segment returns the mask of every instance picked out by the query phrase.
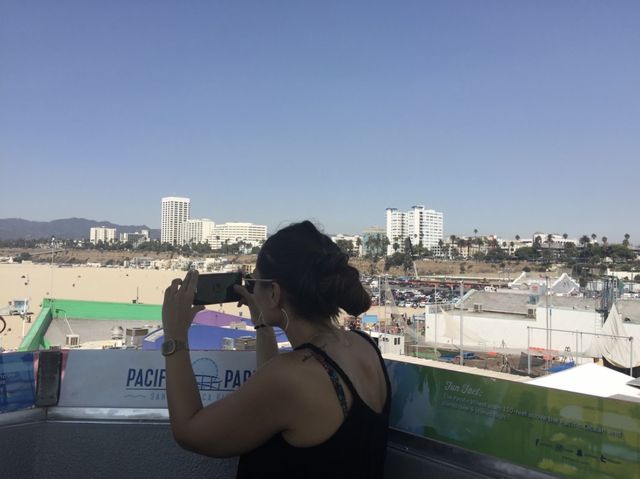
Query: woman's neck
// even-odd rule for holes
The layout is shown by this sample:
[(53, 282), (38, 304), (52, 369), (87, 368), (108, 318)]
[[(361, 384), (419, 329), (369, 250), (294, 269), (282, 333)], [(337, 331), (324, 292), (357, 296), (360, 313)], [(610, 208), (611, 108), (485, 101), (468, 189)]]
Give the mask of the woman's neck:
[(337, 338), (340, 330), (332, 324), (330, 320), (313, 320), (297, 317), (292, 318), (287, 329), (286, 334), (290, 344), (294, 349), (305, 343), (313, 343), (319, 340), (327, 340), (332, 337)]

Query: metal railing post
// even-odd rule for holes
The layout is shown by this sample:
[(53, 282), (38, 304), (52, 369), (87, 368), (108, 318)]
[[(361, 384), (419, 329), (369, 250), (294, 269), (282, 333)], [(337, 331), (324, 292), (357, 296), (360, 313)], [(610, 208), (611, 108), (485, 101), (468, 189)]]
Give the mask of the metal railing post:
[(531, 329), (528, 325), (527, 328), (527, 361), (528, 367), (527, 372), (528, 370), (528, 376), (531, 376), (531, 357), (530, 348), (531, 350), (530, 343), (530, 337)]
[(629, 374), (632, 378), (633, 376), (633, 342), (634, 338), (633, 337), (629, 337), (630, 345), (630, 370)]

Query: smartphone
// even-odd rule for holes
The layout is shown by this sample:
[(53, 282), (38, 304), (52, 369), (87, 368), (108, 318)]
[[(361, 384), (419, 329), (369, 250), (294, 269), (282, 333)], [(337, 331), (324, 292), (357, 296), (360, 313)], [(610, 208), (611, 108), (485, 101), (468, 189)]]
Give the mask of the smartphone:
[(233, 287), (235, 284), (242, 285), (242, 273), (238, 272), (232, 272), (230, 273), (221, 273), (203, 274), (199, 275), (193, 302), (194, 305), (219, 304), (219, 303), (236, 302), (240, 300), (240, 295), (234, 291)]

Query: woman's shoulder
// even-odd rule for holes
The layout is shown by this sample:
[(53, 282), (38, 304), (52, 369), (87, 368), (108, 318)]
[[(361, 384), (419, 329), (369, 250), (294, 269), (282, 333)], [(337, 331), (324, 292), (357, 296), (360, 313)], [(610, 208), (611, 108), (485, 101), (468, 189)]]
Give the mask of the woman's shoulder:
[(285, 381), (289, 380), (294, 382), (299, 380), (299, 376), (303, 376), (308, 372), (310, 364), (308, 360), (312, 353), (309, 349), (303, 348), (304, 349), (283, 352), (270, 359), (261, 369), (270, 375), (277, 376)]

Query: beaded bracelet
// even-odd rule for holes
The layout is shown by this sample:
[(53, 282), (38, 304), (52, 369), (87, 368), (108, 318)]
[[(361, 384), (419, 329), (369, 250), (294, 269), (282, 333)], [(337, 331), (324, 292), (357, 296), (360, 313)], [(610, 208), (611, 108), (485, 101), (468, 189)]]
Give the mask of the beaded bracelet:
[(265, 324), (262, 324), (258, 325), (254, 325), (254, 329), (257, 330), (261, 328), (263, 328), (269, 326)]

